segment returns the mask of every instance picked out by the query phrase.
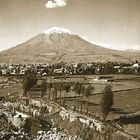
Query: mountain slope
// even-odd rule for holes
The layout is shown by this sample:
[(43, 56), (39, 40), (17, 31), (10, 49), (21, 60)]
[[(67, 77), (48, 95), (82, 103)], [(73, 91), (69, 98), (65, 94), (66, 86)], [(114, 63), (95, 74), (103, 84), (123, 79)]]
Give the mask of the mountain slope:
[(76, 62), (91, 62), (116, 61), (131, 61), (140, 60), (140, 53), (129, 52), (112, 50), (95, 45), (92, 44), (88, 42), (76, 35), (71, 33), (69, 30), (62, 28), (54, 28), (46, 31), (38, 35), (24, 43), (10, 49), (0, 52), (0, 63), (56, 63), (62, 61), (69, 62), (67, 63)]

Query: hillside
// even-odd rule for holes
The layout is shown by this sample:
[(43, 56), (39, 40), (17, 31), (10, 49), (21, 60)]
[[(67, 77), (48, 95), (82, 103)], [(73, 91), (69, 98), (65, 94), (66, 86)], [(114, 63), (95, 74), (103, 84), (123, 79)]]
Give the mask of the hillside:
[(0, 63), (55, 63), (59, 62), (64, 61), (68, 63), (75, 62), (94, 62), (115, 61), (122, 61), (129, 62), (137, 60), (140, 60), (140, 52), (134, 52), (118, 51), (105, 48), (104, 48), (100, 46), (94, 45), (86, 41), (77, 35), (76, 34), (72, 34), (69, 30), (62, 28), (52, 28), (21, 44), (7, 50), (0, 52)]

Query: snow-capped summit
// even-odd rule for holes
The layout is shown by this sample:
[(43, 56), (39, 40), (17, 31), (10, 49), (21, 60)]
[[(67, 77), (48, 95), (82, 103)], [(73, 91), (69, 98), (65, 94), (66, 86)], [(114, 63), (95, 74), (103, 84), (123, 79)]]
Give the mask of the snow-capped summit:
[(44, 33), (48, 35), (49, 34), (57, 33), (58, 34), (63, 34), (61, 33), (66, 34), (72, 34), (68, 29), (60, 27), (55, 27), (51, 28), (43, 32)]

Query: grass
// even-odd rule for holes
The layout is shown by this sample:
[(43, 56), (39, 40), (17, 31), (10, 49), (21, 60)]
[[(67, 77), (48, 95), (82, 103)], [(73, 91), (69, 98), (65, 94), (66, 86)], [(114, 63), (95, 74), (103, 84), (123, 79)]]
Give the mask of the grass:
[[(140, 98), (140, 89), (134, 89), (136, 90), (129, 91), (125, 91), (118, 93), (114, 93), (114, 104), (112, 110), (111, 114), (110, 112), (110, 117), (115, 119), (116, 118), (123, 114), (132, 113), (140, 110), (140, 102), (139, 104)], [(101, 94), (97, 94), (95, 95), (91, 95), (87, 98), (85, 97), (81, 97), (79, 98), (80, 104), (84, 105), (83, 106), (83, 110), (86, 110), (86, 102), (88, 101), (89, 112), (94, 113), (100, 114), (100, 106)], [(69, 106), (73, 106), (76, 104), (74, 103), (78, 101), (78, 97), (77, 100), (73, 99), (67, 99), (67, 103)]]

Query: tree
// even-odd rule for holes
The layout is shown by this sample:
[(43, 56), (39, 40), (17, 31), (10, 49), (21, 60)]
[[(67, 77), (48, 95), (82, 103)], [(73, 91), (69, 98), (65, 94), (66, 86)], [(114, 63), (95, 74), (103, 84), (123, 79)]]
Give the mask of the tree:
[(86, 97), (86, 102), (87, 114), (88, 112), (88, 96), (93, 92), (94, 88), (93, 86), (89, 85), (88, 84), (88, 88), (87, 86), (85, 93)]
[(37, 80), (35, 75), (29, 74), (27, 75), (26, 75), (23, 81), (23, 84), (24, 96), (27, 96), (27, 92), (30, 90), (32, 90), (30, 89), (34, 87), (33, 86), (37, 84)]
[(41, 97), (43, 97), (46, 92), (46, 80), (43, 80), (41, 84)]
[(24, 96), (27, 96), (27, 92), (29, 91), (30, 87), (30, 81), (28, 77), (26, 77), (23, 81), (23, 86)]
[(67, 97), (67, 95), (70, 91), (71, 87), (69, 83), (65, 83), (64, 86), (65, 93), (63, 105), (65, 105)]
[(60, 93), (60, 103), (61, 105), (61, 100), (62, 94), (61, 96), (63, 88), (63, 84), (61, 82), (59, 83), (58, 83), (57, 87), (58, 85), (58, 89)]
[(31, 122), (29, 118), (26, 118), (25, 120), (25, 124), (24, 122), (23, 128), (26, 133), (30, 133), (31, 129)]
[(113, 93), (111, 87), (111, 85), (107, 85), (104, 89), (103, 91), (103, 95), (102, 96), (100, 105), (101, 109), (101, 110), (102, 115), (104, 122), (106, 118), (110, 111), (113, 104)]
[(48, 99), (50, 99), (50, 96), (52, 87), (52, 83), (50, 82), (48, 85), (49, 91), (49, 95)]
[[(82, 84), (81, 93), (82, 94), (84, 94), (86, 89), (85, 88), (84, 84), (83, 86)], [(80, 102), (80, 110), (82, 113), (82, 102)]]
[(74, 86), (73, 90), (75, 93), (75, 101), (74, 112), (76, 110), (76, 106), (77, 102), (76, 98), (76, 94), (80, 93), (80, 83), (78, 82), (76, 82)]
[(80, 104), (80, 96), (82, 94), (85, 92), (85, 88), (83, 84), (78, 82), (76, 82), (74, 86), (74, 89), (73, 89), (75, 92), (75, 97), (76, 99), (76, 94), (80, 95), (79, 96), (77, 99), (79, 100), (76, 100), (75, 98), (75, 110), (76, 108), (76, 104), (78, 101), (78, 110), (80, 107), (82, 112), (82, 102), (81, 104), (81, 108), (79, 104)]
[(85, 93), (87, 97), (93, 92), (94, 88), (93, 86), (89, 85), (88, 86), (86, 89), (86, 92)]
[(2, 71), (0, 69), (0, 76), (2, 76)]

